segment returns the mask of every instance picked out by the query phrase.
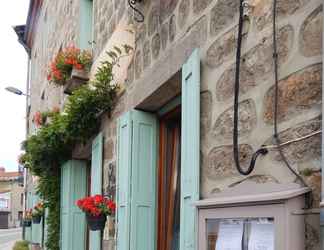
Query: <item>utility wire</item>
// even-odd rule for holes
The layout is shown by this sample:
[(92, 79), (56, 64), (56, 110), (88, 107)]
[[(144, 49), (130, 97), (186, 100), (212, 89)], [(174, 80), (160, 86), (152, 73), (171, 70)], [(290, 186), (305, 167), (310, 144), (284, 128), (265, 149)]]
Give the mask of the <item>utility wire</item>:
[(278, 107), (279, 91), (278, 70), (278, 63), (277, 42), (276, 20), (277, 12), (276, 13), (277, 6), (277, 0), (273, 0), (273, 54), (274, 66), (275, 88), (275, 97), (274, 104), (275, 102), (274, 111), (274, 135), (273, 135), (277, 148), (282, 160), (290, 171), (299, 179), (304, 186), (308, 187), (308, 186), (304, 180), (290, 164), (288, 160), (284, 154), (282, 148), (282, 146), (278, 131)]
[(281, 158), (289, 170), (301, 181), (304, 186), (308, 186), (301, 176), (292, 168), (283, 152), (282, 147), (295, 142), (301, 141), (321, 133), (321, 131), (317, 131), (302, 137), (289, 141), (282, 143), (279, 137), (278, 128), (278, 103), (279, 99), (278, 68), (277, 38), (276, 27), (276, 16), (277, 0), (273, 0), (273, 52), (274, 68), (275, 86), (274, 127), (274, 135), (275, 145), (264, 145), (253, 154), (251, 160), (249, 167), (245, 171), (240, 165), (240, 156), (238, 139), (239, 135), (238, 130), (239, 108), (240, 77), (241, 52), (242, 42), (242, 36), (244, 21), (244, 8), (248, 6), (245, 0), (240, 0), (239, 13), (238, 37), (237, 40), (236, 63), (235, 79), (234, 90), (234, 114), (233, 121), (234, 119), (233, 134), (233, 150), (234, 160), (236, 167), (240, 174), (245, 175), (249, 175), (253, 170), (255, 166), (257, 159), (259, 155), (265, 155), (268, 153), (268, 149), (277, 149), (279, 153)]
[(236, 59), (235, 83), (234, 90), (234, 114), (233, 121), (234, 119), (233, 134), (233, 149), (234, 159), (236, 167), (240, 174), (245, 175), (249, 175), (253, 170), (255, 166), (256, 162), (259, 155), (264, 155), (268, 153), (268, 150), (265, 148), (261, 148), (254, 153), (251, 160), (249, 167), (245, 170), (240, 165), (240, 161), (239, 144), (238, 139), (239, 135), (238, 131), (239, 107), (239, 99), (240, 77), (240, 70), (241, 56), (242, 36), (244, 20), (244, 7), (246, 4), (244, 0), (240, 0), (239, 13), (240, 13), (239, 17), (238, 34), (237, 44)]
[[(279, 146), (284, 147), (282, 146), (286, 146), (293, 143), (308, 139), (309, 138), (317, 135), (323, 133), (321, 132), (323, 131), (319, 130), (317, 131), (316, 131), (307, 135), (294, 139), (284, 142), (280, 143)], [(269, 149), (277, 149), (278, 147), (278, 144), (274, 144), (276, 145), (263, 145), (262, 148)]]

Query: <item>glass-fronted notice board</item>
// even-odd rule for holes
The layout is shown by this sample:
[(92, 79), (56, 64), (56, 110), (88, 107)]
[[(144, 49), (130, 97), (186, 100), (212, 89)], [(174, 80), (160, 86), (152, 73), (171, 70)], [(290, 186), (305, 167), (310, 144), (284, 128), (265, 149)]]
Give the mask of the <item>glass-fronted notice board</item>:
[(274, 218), (237, 218), (233, 219), (227, 218), (220, 219), (206, 219), (207, 246), (207, 250), (274, 250), (274, 241), (275, 229)]

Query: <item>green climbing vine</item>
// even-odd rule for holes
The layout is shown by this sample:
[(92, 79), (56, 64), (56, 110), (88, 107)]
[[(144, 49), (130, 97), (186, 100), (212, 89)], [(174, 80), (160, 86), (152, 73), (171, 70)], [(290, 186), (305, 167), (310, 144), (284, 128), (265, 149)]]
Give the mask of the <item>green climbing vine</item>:
[(47, 224), (47, 235), (46, 248), (49, 250), (59, 250), (60, 226), (60, 167), (63, 163), (71, 158), (73, 148), (79, 143), (85, 143), (98, 131), (100, 124), (100, 114), (110, 112), (112, 108), (119, 89), (118, 84), (113, 84), (113, 67), (118, 65), (120, 58), (130, 54), (132, 48), (127, 45), (125, 45), (121, 48), (116, 47), (107, 53), (111, 60), (102, 62), (98, 68), (93, 80), (86, 85), (82, 86), (73, 92), (69, 97), (66, 105), (64, 109), (61, 113), (56, 110), (44, 112), (37, 115), (40, 126), (36, 134), (30, 136), (27, 140), (23, 142), (23, 146), (25, 153), (21, 156), (20, 160), (34, 175), (39, 177), (36, 189), (38, 194), (45, 204), (48, 209)]

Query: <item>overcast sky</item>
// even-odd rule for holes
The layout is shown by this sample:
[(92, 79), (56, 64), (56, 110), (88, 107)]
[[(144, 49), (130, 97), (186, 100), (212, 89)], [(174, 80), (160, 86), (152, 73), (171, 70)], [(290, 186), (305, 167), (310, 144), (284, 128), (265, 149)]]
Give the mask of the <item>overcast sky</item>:
[(24, 49), (17, 41), (17, 37), (12, 28), (15, 25), (25, 24), (29, 4), (29, 0), (12, 0), (8, 1), (2, 1), (0, 11), (0, 166), (5, 167), (7, 171), (17, 171), (17, 158), (20, 153), (20, 143), (24, 140), (25, 134), (25, 100), (24, 96), (18, 96), (5, 91), (4, 88), (8, 86), (13, 86), (22, 90), (24, 92), (26, 88), (27, 62), (27, 55)]

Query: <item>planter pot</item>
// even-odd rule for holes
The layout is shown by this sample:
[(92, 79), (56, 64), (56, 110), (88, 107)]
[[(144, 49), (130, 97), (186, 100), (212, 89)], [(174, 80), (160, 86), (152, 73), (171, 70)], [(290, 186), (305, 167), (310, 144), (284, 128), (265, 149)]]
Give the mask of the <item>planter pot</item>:
[(64, 86), (64, 93), (68, 95), (71, 95), (74, 90), (87, 83), (89, 80), (88, 72), (85, 70), (80, 70), (73, 68), (71, 75), (71, 79), (67, 81), (65, 85)]
[(31, 220), (24, 220), (23, 222), (23, 226), (26, 227), (30, 227), (31, 225)]
[(89, 228), (91, 231), (95, 231), (100, 230), (100, 231), (104, 230), (106, 222), (106, 217), (105, 215), (101, 215), (97, 217), (92, 216), (88, 214), (86, 214), (86, 217)]
[(34, 224), (40, 224), (42, 216), (36, 216), (38, 217), (33, 217), (32, 221), (33, 221)]

